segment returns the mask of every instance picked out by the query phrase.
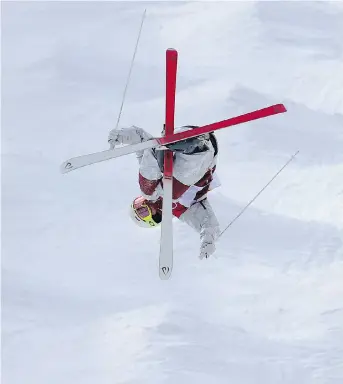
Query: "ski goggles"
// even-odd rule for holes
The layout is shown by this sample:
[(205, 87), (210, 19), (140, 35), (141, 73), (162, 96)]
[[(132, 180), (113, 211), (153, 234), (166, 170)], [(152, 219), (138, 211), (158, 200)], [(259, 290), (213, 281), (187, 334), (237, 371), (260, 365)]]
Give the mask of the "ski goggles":
[(135, 199), (132, 205), (133, 208), (136, 214), (140, 219), (148, 224), (153, 227), (158, 225), (153, 218), (152, 212), (151, 208), (147, 205), (146, 200), (143, 196), (140, 196)]

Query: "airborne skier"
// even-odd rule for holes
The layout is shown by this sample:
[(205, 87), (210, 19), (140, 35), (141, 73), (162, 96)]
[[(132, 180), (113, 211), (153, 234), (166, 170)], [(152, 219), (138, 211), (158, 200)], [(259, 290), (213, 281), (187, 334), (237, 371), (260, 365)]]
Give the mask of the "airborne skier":
[[(174, 132), (176, 83), (178, 52), (170, 47), (166, 52), (166, 86), (165, 133), (162, 137), (153, 137), (147, 132), (140, 128), (134, 126), (124, 129), (115, 129), (110, 132), (108, 140), (111, 148), (107, 150), (70, 158), (61, 165), (61, 172), (66, 173), (93, 164), (136, 152), (139, 163), (139, 183), (142, 195), (136, 198), (131, 205), (130, 215), (137, 225), (148, 228), (156, 226), (161, 223), (161, 235), (159, 259), (159, 277), (166, 281), (171, 275), (173, 264), (173, 245), (172, 216), (177, 217), (196, 230), (200, 235), (200, 258), (208, 258), (215, 250), (215, 242), (220, 234), (218, 221), (207, 198), (208, 192), (219, 185), (215, 172), (216, 167), (217, 143), (213, 132), (221, 129), (278, 114), (286, 112), (286, 107), (282, 104), (274, 105), (200, 127), (185, 126)], [(116, 126), (118, 126), (135, 55), (135, 50)], [(117, 144), (127, 144), (119, 148), (113, 150)]]
[[(215, 173), (218, 148), (216, 139), (213, 133), (204, 135), (167, 145), (174, 153), (173, 188), (173, 215), (189, 225), (200, 234), (200, 259), (207, 258), (215, 252), (215, 242), (220, 232), (218, 221), (207, 198), (207, 192), (220, 185)], [(133, 200), (130, 209), (130, 216), (136, 224), (141, 227), (150, 228), (158, 226), (162, 222), (163, 176), (163, 151), (152, 149), (135, 152), (139, 163), (139, 184), (142, 195)], [(134, 126), (128, 128), (116, 129), (110, 131), (108, 139), (112, 149), (119, 144), (135, 144), (150, 140), (154, 137), (141, 128)], [(174, 131), (179, 132), (196, 128), (195, 126), (184, 126)]]

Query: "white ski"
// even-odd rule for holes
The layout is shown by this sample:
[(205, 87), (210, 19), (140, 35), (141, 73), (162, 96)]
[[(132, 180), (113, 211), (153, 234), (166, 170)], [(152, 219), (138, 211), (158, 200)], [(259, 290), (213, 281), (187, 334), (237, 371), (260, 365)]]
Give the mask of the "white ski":
[[(161, 235), (160, 244), (159, 267), (159, 275), (161, 279), (166, 280), (171, 276), (173, 265), (173, 227), (172, 223), (173, 217), (172, 209), (173, 185), (173, 152), (167, 149), (164, 153), (163, 187), (163, 201), (162, 212)], [(166, 52), (166, 98), (165, 131), (164, 133), (166, 137), (173, 135), (174, 133), (175, 99), (176, 85), (177, 64), (178, 54), (176, 50), (172, 49), (168, 49)]]
[(172, 222), (173, 218), (172, 209), (172, 179), (163, 179), (163, 217), (161, 225), (160, 251), (159, 256), (159, 275), (162, 280), (166, 280), (170, 278), (172, 272), (173, 264), (173, 233)]
[(60, 169), (62, 173), (66, 173), (85, 166), (104, 161), (114, 158), (122, 156), (142, 150), (153, 148), (159, 146), (158, 140), (153, 139), (140, 143), (131, 145), (127, 145), (122, 147), (117, 148), (94, 153), (80, 156), (72, 158), (66, 161), (61, 165)]

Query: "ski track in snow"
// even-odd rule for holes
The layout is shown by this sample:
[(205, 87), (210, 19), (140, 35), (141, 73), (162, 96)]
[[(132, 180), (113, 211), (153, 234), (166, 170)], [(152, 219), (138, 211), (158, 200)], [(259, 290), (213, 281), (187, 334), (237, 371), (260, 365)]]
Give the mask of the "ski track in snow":
[(158, 279), (159, 231), (144, 231), (133, 226), (127, 214), (129, 203), (138, 193), (136, 159), (131, 155), (64, 175), (59, 174), (59, 164), (69, 157), (107, 148), (107, 133), (115, 124), (140, 22), (145, 3), (45, 2), (5, 2), (2, 6), (2, 179), (2, 376), (5, 384), (84, 383), (170, 384), (177, 383), (266, 383), (339, 384), (343, 382), (343, 282), (343, 90), (343, 8), (339, 2), (150, 3), (121, 120), (122, 126), (137, 124), (158, 135), (164, 118), (165, 48), (173, 47), (180, 51), (175, 124), (205, 124), (282, 101), (288, 107), (288, 113), (218, 132), (220, 151), (218, 172), (223, 185), (209, 197), (223, 228), (298, 149), (300, 153), (293, 161), (220, 239), (215, 257), (201, 262), (197, 258), (199, 244), (197, 235), (182, 223), (175, 221), (173, 278), (165, 283)]

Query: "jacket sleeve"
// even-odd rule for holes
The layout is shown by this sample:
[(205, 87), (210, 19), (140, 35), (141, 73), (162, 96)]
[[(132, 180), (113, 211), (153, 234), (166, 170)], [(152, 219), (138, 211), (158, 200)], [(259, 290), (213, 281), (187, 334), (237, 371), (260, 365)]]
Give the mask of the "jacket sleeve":
[[(134, 126), (118, 129), (114, 129), (109, 132), (108, 141), (113, 149), (118, 144), (128, 145), (140, 143), (149, 140), (153, 138), (152, 135), (147, 132), (142, 128), (132, 125)], [(143, 155), (143, 151), (137, 151), (136, 155), (139, 162), (141, 161)]]
[(210, 204), (206, 198), (200, 202), (193, 205), (180, 216), (179, 219), (184, 222), (197, 231), (200, 235), (200, 256), (207, 244), (212, 244), (213, 248), (211, 253), (215, 251), (215, 247), (214, 244), (218, 237), (220, 233), (220, 229), (218, 221), (216, 216)]
[(182, 214), (179, 218), (182, 221), (186, 223), (199, 233), (200, 235), (204, 235), (207, 231), (212, 234), (214, 239), (216, 239), (220, 232), (219, 223), (215, 214), (208, 200), (206, 199), (193, 205)]
[(162, 178), (163, 176), (159, 167), (157, 160), (153, 154), (152, 150), (145, 150), (140, 160), (139, 175), (139, 185), (143, 196), (149, 200), (156, 200), (163, 195), (162, 182)]

